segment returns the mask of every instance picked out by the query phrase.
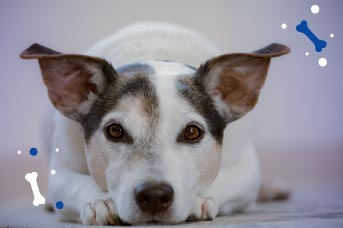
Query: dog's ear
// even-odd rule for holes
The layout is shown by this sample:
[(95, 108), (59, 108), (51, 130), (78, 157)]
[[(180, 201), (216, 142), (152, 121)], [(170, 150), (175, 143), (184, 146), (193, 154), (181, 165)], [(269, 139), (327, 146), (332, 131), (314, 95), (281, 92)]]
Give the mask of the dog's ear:
[(49, 97), (54, 106), (64, 115), (76, 121), (80, 121), (82, 117), (88, 113), (92, 103), (103, 90), (106, 83), (109, 83), (116, 79), (117, 74), (111, 65), (106, 61), (100, 58), (81, 55), (67, 54), (63, 54), (38, 44), (34, 44), (19, 55), (24, 59), (38, 59), (44, 82), (47, 87)]
[(266, 78), (267, 73), (271, 58), (280, 56), (289, 53), (290, 49), (286, 46), (279, 44), (272, 44), (252, 53), (243, 53), (229, 54), (216, 57), (209, 60), (201, 66), (196, 73), (195, 80), (203, 86), (208, 94), (212, 97), (218, 110), (224, 117), (227, 123), (241, 117), (251, 110), (255, 105), (258, 99), (259, 94)]

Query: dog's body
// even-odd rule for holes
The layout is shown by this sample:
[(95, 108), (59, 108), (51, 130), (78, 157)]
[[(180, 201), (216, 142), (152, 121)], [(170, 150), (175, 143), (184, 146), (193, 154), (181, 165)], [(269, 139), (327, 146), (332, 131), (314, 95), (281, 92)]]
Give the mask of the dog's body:
[[(50, 169), (56, 169), (56, 174), (49, 179), (50, 202), (63, 200), (65, 207), (58, 211), (61, 219), (69, 221), (77, 221), (87, 224), (117, 224), (119, 220), (133, 224), (141, 224), (153, 221), (172, 224), (184, 221), (188, 218), (199, 220), (212, 219), (219, 214), (225, 215), (238, 211), (242, 211), (255, 202), (260, 186), (259, 168), (250, 131), (250, 118), (247, 116), (230, 124), (223, 139), (223, 130), (227, 124), (241, 117), (255, 105), (259, 91), (263, 84), (264, 78), (257, 82), (249, 83), (238, 89), (248, 91), (250, 95), (241, 100), (240, 93), (235, 92), (238, 82), (230, 80), (231, 93), (236, 96), (228, 95), (226, 81), (220, 81), (226, 76), (227, 68), (232, 72), (231, 64), (235, 65), (235, 74), (266, 74), (270, 58), (284, 54), (290, 51), (283, 45), (272, 45), (253, 54), (236, 54), (243, 64), (236, 67), (237, 57), (232, 55), (225, 55), (211, 60), (200, 67), (201, 62), (220, 54), (216, 47), (200, 35), (192, 31), (169, 24), (150, 23), (133, 25), (100, 42), (88, 51), (86, 55), (101, 57), (112, 63), (115, 71), (107, 64), (96, 58), (73, 55), (63, 55), (57, 52), (39, 47), (32, 48), (23, 53), (23, 58), (38, 58), (52, 103), (60, 112), (50, 113), (45, 120), (45, 131), (43, 135), (48, 150), (61, 149), (58, 153), (52, 152)], [(63, 85), (74, 79), (58, 82), (50, 76), (56, 74), (55, 61), (62, 67), (72, 62), (83, 67), (75, 71), (75, 64), (71, 68), (72, 74), (67, 70), (57, 74), (82, 76), (88, 80)], [(150, 202), (148, 197), (156, 197), (144, 194), (142, 203), (141, 188), (145, 191), (148, 187), (146, 183), (158, 183), (158, 189), (164, 189), (164, 195), (159, 198), (163, 203)], [(78, 91), (80, 95), (85, 89), (89, 92), (79, 96), (69, 91)], [(253, 65), (253, 71), (245, 68), (245, 64)], [(213, 80), (207, 75), (217, 75)], [(82, 65), (85, 60), (87, 66)]]

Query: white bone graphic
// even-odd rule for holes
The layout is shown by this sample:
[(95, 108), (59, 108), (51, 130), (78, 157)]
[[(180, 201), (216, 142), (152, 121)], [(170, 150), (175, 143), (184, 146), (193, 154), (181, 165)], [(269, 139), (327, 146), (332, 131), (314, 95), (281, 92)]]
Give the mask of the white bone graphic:
[(38, 187), (37, 180), (37, 176), (38, 176), (37, 172), (31, 172), (33, 173), (28, 173), (25, 175), (25, 179), (30, 183), (33, 193), (34, 197), (33, 204), (35, 206), (37, 206), (41, 204), (45, 204), (45, 199), (41, 194)]

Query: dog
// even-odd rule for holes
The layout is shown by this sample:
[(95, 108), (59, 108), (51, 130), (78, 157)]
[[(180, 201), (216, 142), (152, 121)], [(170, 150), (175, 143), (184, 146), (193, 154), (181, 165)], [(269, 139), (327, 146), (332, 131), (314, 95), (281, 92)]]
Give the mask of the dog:
[(55, 109), (48, 111), (43, 123), (43, 137), (45, 150), (51, 151), (58, 147), (60, 152), (51, 154), (50, 167), (58, 171), (49, 180), (49, 202), (64, 201), (64, 208), (56, 211), (62, 221), (72, 221), (90, 225), (116, 225), (126, 223), (134, 225), (156, 223), (175, 224), (187, 221), (211, 220), (218, 216), (243, 211), (255, 202), (261, 185), (259, 167), (250, 131), (251, 117), (245, 115), (254, 108), (266, 77), (271, 58), (287, 54), (291, 50), (286, 46), (275, 43), (250, 53), (221, 54), (219, 49), (203, 35), (189, 29), (166, 23), (139, 23), (124, 28), (93, 46), (85, 55), (73, 54), (64, 54), (38, 44), (33, 44), (20, 55), (24, 59), (37, 59), (49, 97)]

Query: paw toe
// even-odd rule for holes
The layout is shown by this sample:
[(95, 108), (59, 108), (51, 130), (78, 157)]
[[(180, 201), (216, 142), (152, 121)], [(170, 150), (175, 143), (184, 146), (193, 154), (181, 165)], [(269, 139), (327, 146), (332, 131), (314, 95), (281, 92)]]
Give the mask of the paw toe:
[(209, 221), (214, 219), (218, 213), (218, 208), (216, 205), (215, 200), (211, 197), (206, 197), (205, 200), (196, 199), (195, 206), (194, 206), (191, 214), (188, 218), (187, 221)]
[(205, 201), (202, 205), (201, 207), (202, 209), (202, 220), (204, 220), (209, 221), (214, 219), (218, 213), (218, 209), (214, 200), (212, 197), (207, 197)]
[(93, 207), (94, 209), (96, 214), (95, 219), (96, 217), (96, 225), (107, 225), (112, 221), (108, 221), (110, 217), (110, 214), (106, 205), (105, 206), (105, 202), (102, 200), (97, 200), (93, 203)]
[(104, 200), (100, 199), (95, 201), (94, 200), (93, 204), (89, 203), (90, 202), (85, 203), (81, 211), (80, 218), (81, 222), (85, 225), (118, 225), (120, 224), (120, 220), (117, 214), (117, 211), (114, 203), (112, 199), (108, 199)]
[(96, 215), (94, 210), (93, 210), (90, 202), (86, 202), (83, 207), (80, 214), (80, 219), (82, 223), (82, 224), (87, 225), (95, 225), (96, 223)]

